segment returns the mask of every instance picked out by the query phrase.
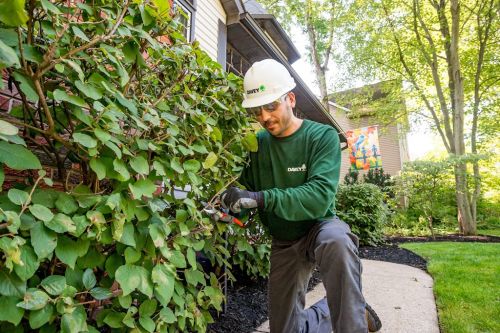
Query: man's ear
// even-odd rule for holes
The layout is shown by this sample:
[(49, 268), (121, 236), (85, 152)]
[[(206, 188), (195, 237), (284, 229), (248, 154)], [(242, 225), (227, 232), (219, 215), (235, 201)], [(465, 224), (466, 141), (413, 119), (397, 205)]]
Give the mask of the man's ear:
[(289, 92), (288, 95), (288, 97), (291, 107), (294, 108), (296, 104), (296, 97), (294, 93), (293, 92)]

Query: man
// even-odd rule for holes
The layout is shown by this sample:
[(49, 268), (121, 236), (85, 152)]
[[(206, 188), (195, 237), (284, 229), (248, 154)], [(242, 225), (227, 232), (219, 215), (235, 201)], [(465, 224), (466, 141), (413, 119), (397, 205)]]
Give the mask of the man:
[[(338, 135), (334, 128), (308, 120), (299, 119), (293, 113), (296, 101), (294, 93), (295, 82), (283, 65), (270, 58), (253, 64), (246, 74), (244, 80), (245, 97), (242, 105), (266, 130), (258, 134), (259, 151), (251, 154), (249, 166), (243, 172), (240, 182), (247, 190), (231, 187), (221, 195), (222, 205), (237, 214), (244, 208), (258, 208), (261, 221), (267, 226), (272, 237), (271, 268), (269, 279), (269, 308), (270, 328), (272, 333), (322, 333), (334, 331), (338, 333), (364, 333), (378, 330), (381, 324), (375, 313), (365, 303), (361, 290), (361, 263), (357, 255), (358, 240), (346, 224), (335, 216), (335, 197), (338, 185), (341, 153)], [(314, 265), (318, 266), (327, 294), (325, 298), (308, 309), (304, 309), (306, 288)]]

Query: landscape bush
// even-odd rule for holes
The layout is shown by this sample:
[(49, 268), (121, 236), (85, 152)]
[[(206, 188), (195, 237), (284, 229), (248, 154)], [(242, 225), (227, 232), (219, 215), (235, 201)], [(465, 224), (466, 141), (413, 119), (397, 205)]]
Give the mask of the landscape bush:
[(444, 232), (454, 231), (456, 227), (457, 212), (453, 177), (451, 164), (447, 160), (439, 161), (422, 160), (406, 163), (400, 175), (394, 178), (395, 184), (392, 188), (395, 194), (393, 201), (388, 204), (395, 208), (386, 230), (397, 234), (434, 235), (435, 231)]
[(350, 226), (352, 232), (358, 236), (362, 245), (375, 245), (381, 241), (382, 235), (382, 229), (387, 217), (387, 209), (383, 201), (384, 196), (380, 188), (375, 185), (367, 183), (361, 183), (350, 185), (340, 185), (338, 191), (336, 199), (337, 205), (337, 215)]
[(220, 285), (221, 276), (204, 271), (196, 259), (198, 252), (206, 253), (214, 266), (231, 265), (231, 257), (226, 248), (225, 233), (232, 233), (235, 242), (242, 244), (237, 253), (251, 253), (244, 242), (245, 233), (225, 224), (215, 224), (202, 213), (203, 203), (234, 181), (243, 166), (246, 151), (256, 149), (256, 141), (241, 107), (241, 79), (225, 72), (195, 44), (187, 43), (181, 33), (183, 28), (167, 1), (84, 1), (74, 4), (47, 0), (26, 2), (18, 0), (2, 3), (0, 19), (0, 67), (9, 78), (8, 85), (0, 88), (19, 92), (22, 102), (0, 121), (0, 186), (15, 171), (25, 180), (8, 184), (10, 189), (0, 194), (0, 331), (80, 332), (143, 331), (153, 332), (204, 331), (211, 320), (210, 309), (220, 310), (223, 297)]

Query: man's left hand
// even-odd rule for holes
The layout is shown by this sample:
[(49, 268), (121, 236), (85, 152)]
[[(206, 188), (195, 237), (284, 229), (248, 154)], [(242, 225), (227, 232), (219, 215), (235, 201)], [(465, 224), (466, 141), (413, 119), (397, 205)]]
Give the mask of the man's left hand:
[(245, 190), (240, 189), (236, 187), (231, 187), (225, 191), (221, 195), (221, 203), (224, 208), (229, 209), (234, 213), (240, 213), (242, 208), (262, 208), (264, 203), (263, 192), (253, 192)]

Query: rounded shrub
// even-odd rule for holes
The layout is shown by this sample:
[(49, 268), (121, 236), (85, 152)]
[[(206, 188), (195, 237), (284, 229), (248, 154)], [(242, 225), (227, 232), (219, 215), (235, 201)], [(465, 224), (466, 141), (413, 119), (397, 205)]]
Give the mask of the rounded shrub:
[(386, 219), (386, 209), (383, 202), (384, 196), (380, 188), (375, 185), (367, 183), (361, 183), (350, 185), (340, 185), (337, 193), (336, 200), (337, 215), (350, 226), (352, 232), (358, 236), (362, 245), (375, 245), (381, 241), (383, 225)]

